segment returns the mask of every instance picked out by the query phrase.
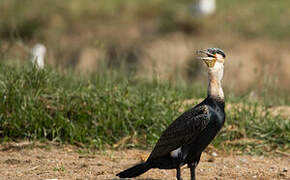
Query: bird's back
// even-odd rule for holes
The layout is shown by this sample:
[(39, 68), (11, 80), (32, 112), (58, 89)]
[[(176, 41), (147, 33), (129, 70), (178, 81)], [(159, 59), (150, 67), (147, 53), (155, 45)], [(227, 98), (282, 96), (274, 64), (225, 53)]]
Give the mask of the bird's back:
[(196, 139), (191, 141), (191, 143), (187, 144), (184, 149), (186, 150), (184, 151), (188, 151), (188, 155), (186, 158), (186, 162), (184, 163), (192, 163), (196, 158), (196, 156), (199, 156), (202, 152), (210, 143), (215, 137), (222, 127), (224, 123), (225, 119), (224, 105), (224, 101), (220, 100), (209, 97), (204, 101), (206, 101), (205, 103), (208, 108), (208, 117), (209, 121), (205, 128), (200, 132)]
[[(204, 101), (197, 105), (193, 108), (185, 112), (169, 125), (169, 127), (163, 132), (161, 136), (149, 157), (147, 161), (159, 161), (156, 159), (162, 159), (162, 165), (157, 163), (158, 168), (169, 168), (173, 168), (177, 165), (174, 163), (170, 165), (165, 160), (166, 158), (172, 159), (176, 156), (180, 162), (175, 162), (180, 165), (185, 163), (197, 155), (199, 155), (215, 136), (221, 127), (221, 124), (223, 124), (224, 117), (224, 113), (223, 109), (225, 104), (222, 101), (221, 103), (209, 97), (204, 100)], [(215, 114), (220, 111), (219, 115)], [(216, 123), (218, 122), (223, 122), (221, 123)]]

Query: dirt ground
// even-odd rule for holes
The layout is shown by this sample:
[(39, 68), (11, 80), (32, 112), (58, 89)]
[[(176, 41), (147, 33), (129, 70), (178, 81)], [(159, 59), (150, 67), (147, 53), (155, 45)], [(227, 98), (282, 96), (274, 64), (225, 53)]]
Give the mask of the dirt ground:
[[(18, 143), (0, 144), (0, 169), (1, 175), (0, 179), (55, 179), (108, 179), (118, 179), (114, 174), (139, 162), (151, 152), (136, 149), (124, 150), (114, 150), (98, 151), (85, 154), (83, 149), (74, 146), (66, 145), (49, 145), (41, 143), (22, 142)], [(203, 153), (201, 160), (196, 172), (198, 180), (229, 180), (268, 179), (290, 179), (289, 167), (290, 159), (287, 154), (272, 157), (240, 155), (232, 155), (219, 152), (212, 152), (208, 151), (208, 153)], [(165, 179), (175, 179), (175, 170), (165, 170), (152, 169), (136, 179), (150, 180)], [(185, 165), (182, 169), (182, 174), (184, 179), (189, 179), (189, 170)]]

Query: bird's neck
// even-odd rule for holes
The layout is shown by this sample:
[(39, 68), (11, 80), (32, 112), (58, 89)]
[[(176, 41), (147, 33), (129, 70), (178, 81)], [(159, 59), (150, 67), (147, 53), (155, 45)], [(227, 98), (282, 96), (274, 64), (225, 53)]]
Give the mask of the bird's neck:
[(218, 71), (212, 70), (210, 69), (208, 72), (208, 77), (209, 81), (208, 88), (208, 96), (213, 98), (216, 99), (220, 100), (224, 100), (224, 93), (222, 87), (222, 81), (223, 73), (223, 69), (222, 69)]

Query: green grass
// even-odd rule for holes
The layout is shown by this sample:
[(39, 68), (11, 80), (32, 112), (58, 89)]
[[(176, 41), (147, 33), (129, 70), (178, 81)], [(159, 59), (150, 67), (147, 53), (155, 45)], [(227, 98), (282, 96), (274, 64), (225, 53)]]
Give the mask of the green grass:
[(221, 132), (219, 137), (214, 142), (216, 146), (221, 146), (226, 149), (231, 150), (236, 150), (246, 152), (252, 154), (262, 154), (276, 149), (289, 150), (290, 146), (290, 139), (289, 141), (290, 133), (290, 122), (289, 117), (287, 118), (279, 116), (272, 116), (270, 112), (266, 107), (262, 107), (256, 103), (252, 104), (250, 103), (244, 102), (241, 109), (237, 108), (233, 108), (227, 111), (227, 120), (225, 124), (225, 128)]
[(93, 75), (87, 79), (80, 78), (70, 72), (64, 73), (60, 73), (50, 69), (46, 69), (42, 71), (26, 66), (13, 67), (5, 65), (1, 65), (1, 132), (1, 137), (39, 139), (44, 138), (50, 140), (64, 141), (71, 143), (78, 142), (95, 146), (100, 147), (105, 144), (112, 144), (124, 136), (133, 135), (139, 136), (148, 133), (145, 141), (152, 142), (159, 134), (160, 128), (164, 129), (166, 124), (177, 115), (177, 110), (178, 106), (171, 105), (182, 97), (180, 92), (169, 85), (156, 82), (143, 82), (133, 78), (122, 79), (118, 73), (110, 72), (103, 72), (103, 74)]
[[(137, 146), (148, 147), (153, 146), (163, 130), (181, 113), (177, 111), (182, 107), (181, 102), (186, 99), (195, 98), (201, 98), (206, 96), (206, 89), (198, 89), (196, 85), (184, 86), (173, 85), (168, 82), (162, 82), (155, 80), (138, 79), (134, 75), (112, 70), (102, 70), (88, 76), (80, 76), (69, 70), (60, 71), (49, 68), (40, 71), (29, 64), (8, 65), (0, 63), (0, 133), (1, 141), (20, 139), (41, 140), (48, 140), (99, 148), (111, 146), (125, 137), (130, 137), (122, 146), (127, 147)], [(262, 105), (262, 114), (259, 109), (260, 105), (242, 100), (242, 109), (234, 108), (228, 112), (225, 126), (214, 142), (215, 147), (227, 150), (238, 150), (251, 153), (260, 153), (277, 149), (284, 151), (289, 150), (290, 128), (290, 119), (283, 117), (272, 117), (266, 108)], [(229, 96), (228, 102), (238, 101), (239, 97)], [(243, 142), (242, 139), (251, 139), (251, 142)], [(242, 141), (237, 143), (228, 143), (228, 142)]]

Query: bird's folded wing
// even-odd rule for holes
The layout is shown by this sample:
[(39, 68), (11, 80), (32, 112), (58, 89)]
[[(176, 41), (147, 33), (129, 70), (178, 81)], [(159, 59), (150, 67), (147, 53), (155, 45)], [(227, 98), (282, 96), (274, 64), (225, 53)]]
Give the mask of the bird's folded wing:
[(155, 159), (159, 157), (167, 155), (172, 151), (180, 147), (193, 141), (207, 125), (209, 122), (209, 117), (208, 108), (206, 105), (202, 105), (191, 109), (187, 111), (177, 118), (163, 133), (154, 148), (148, 159), (149, 160)]

